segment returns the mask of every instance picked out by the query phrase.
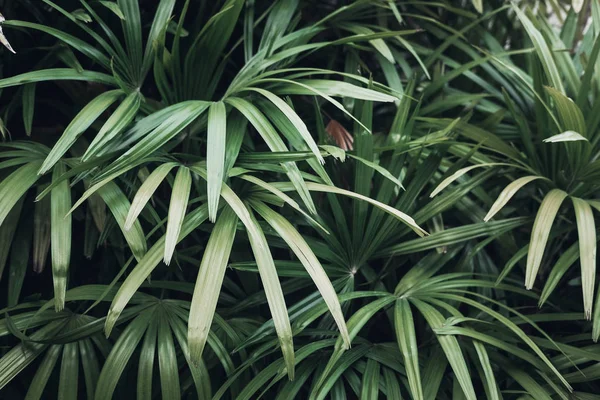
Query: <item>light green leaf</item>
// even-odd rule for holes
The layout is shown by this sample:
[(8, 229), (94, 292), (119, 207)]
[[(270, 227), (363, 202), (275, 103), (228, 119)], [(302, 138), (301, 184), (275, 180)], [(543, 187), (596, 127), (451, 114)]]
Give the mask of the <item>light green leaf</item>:
[(158, 187), (169, 173), (177, 164), (177, 163), (172, 162), (162, 164), (153, 171), (144, 181), (136, 193), (128, 213), (124, 227), (127, 231), (132, 227), (137, 218)]
[(82, 158), (84, 162), (96, 155), (114, 138), (122, 132), (133, 120), (137, 114), (142, 101), (142, 96), (139, 91), (134, 91), (127, 96), (104, 124), (89, 146)]
[(532, 41), (546, 74), (553, 87), (563, 94), (566, 93), (562, 83), (562, 80), (551, 51), (549, 47), (541, 33), (518, 6), (513, 3), (512, 7)]
[[(246, 174), (240, 176), (240, 178), (253, 183), (262, 188), (270, 192), (278, 197), (297, 211), (299, 212), (313, 224), (323, 231), (324, 233), (329, 234), (327, 230), (307, 213), (303, 210), (295, 200), (288, 196), (283, 192), (278, 189), (274, 186), (256, 177), (251, 175)], [(245, 173), (248, 171), (244, 171), (241, 173)]]
[(209, 221), (215, 222), (217, 214), (222, 182), (224, 177), (226, 142), (226, 122), (227, 116), (225, 106), (223, 102), (215, 102), (209, 107), (208, 118), (207, 159), (207, 172), (208, 176), (207, 183), (207, 188), (209, 212)]
[[(352, 154), (348, 154), (348, 156), (356, 160), (370, 168), (371, 168), (396, 185), (404, 189), (404, 187), (398, 178), (393, 175), (385, 168), (378, 164)], [(334, 146), (329, 146), (332, 147)]]
[[(224, 199), (235, 212), (246, 228), (250, 242), (251, 247), (258, 266), (259, 274), (264, 287), (265, 293), (280, 343), (288, 375), (292, 380), (294, 376), (294, 350), (293, 345), (292, 332), (284, 297), (270, 250), (264, 234), (257, 221), (237, 195), (224, 183), (221, 194)], [(206, 177), (206, 172), (198, 169), (195, 169), (201, 176)]]
[(596, 270), (596, 232), (593, 212), (589, 204), (584, 200), (574, 197), (572, 197), (576, 218), (578, 231), (582, 286), (585, 315), (586, 319), (591, 319), (594, 293)]
[[(250, 122), (255, 128), (272, 151), (277, 152), (287, 152), (288, 148), (279, 136), (271, 124), (261, 112), (259, 109), (247, 101), (239, 98), (230, 98), (226, 101), (240, 111)], [(316, 208), (304, 181), (296, 164), (291, 162), (286, 162), (281, 164), (285, 168), (287, 175), (310, 212), (316, 215)]]
[(124, 15), (118, 4), (112, 1), (103, 1), (101, 0), (100, 3), (101, 4), (110, 10), (122, 20), (126, 20)]
[(578, 133), (574, 131), (566, 131), (564, 132), (550, 137), (543, 140), (544, 143), (569, 142), (574, 141), (589, 141), (585, 137)]
[(433, 191), (430, 195), (431, 198), (435, 197), (439, 193), (448, 186), (466, 173), (474, 169), (482, 167), (487, 167), (501, 165), (507, 165), (500, 163), (487, 163), (481, 164), (474, 165), (460, 169), (442, 181)]
[(98, 189), (98, 193), (113, 215), (125, 238), (136, 260), (141, 260), (146, 252), (147, 246), (143, 231), (139, 221), (136, 221), (129, 230), (125, 229), (125, 222), (128, 210), (130, 209), (130, 205), (129, 201), (118, 185), (113, 182), (109, 182)]
[(10, 212), (17, 202), (38, 179), (37, 170), (41, 164), (41, 161), (36, 161), (25, 164), (0, 181), (0, 225), (2, 225)]
[(109, 85), (111, 86), (116, 85), (116, 83), (113, 77), (109, 75), (92, 71), (85, 71), (81, 72), (70, 68), (58, 68), (56, 69), (47, 69), (34, 71), (25, 73), (8, 78), (0, 79), (0, 88), (22, 85), (30, 83), (46, 81), (65, 80), (70, 80), (92, 82)]
[(249, 88), (264, 96), (276, 106), (289, 119), (310, 149), (322, 165), (326, 162), (323, 158), (317, 145), (305, 124), (302, 120), (290, 106), (278, 96), (266, 90), (258, 88)]
[(392, 215), (408, 226), (421, 237), (429, 234), (417, 224), (412, 217), (394, 208), (370, 198), (350, 191), (332, 186), (310, 182), (308, 182), (307, 185), (308, 189), (312, 191), (341, 194), (346, 196), (365, 201), (386, 212)]
[[(119, 289), (112, 302), (105, 323), (105, 333), (109, 335), (123, 310), (129, 301), (137, 292), (140, 286), (161, 261), (164, 254), (166, 235), (163, 235), (149, 250), (143, 257), (125, 280)], [(179, 242), (199, 226), (207, 219), (207, 206), (203, 205), (188, 214), (184, 221), (179, 237)]]
[[(16, 53), (5, 36), (2, 30), (2, 28), (0, 25), (0, 43), (2, 43), (8, 50), (14, 54), (16, 54)], [(4, 18), (5, 17), (2, 17), (2, 21), (0, 21), (0, 23), (3, 22)]]
[(310, 276), (317, 287), (329, 309), (340, 331), (341, 336), (347, 348), (350, 348), (350, 340), (341, 307), (335, 290), (322, 266), (313, 252), (302, 236), (293, 226), (289, 221), (274, 211), (263, 203), (257, 202), (252, 202), (252, 206), (279, 235), (283, 239), (298, 258)]
[(327, 145), (320, 145), (320, 149), (321, 148), (326, 151), (332, 156), (342, 162), (345, 162), (346, 157), (346, 153), (344, 150), (337, 146)]
[(546, 244), (550, 233), (551, 227), (553, 223), (560, 206), (567, 195), (565, 192), (559, 189), (553, 189), (545, 197), (538, 211), (533, 227), (527, 261), (525, 285), (527, 289), (532, 289), (538, 271), (540, 267)]
[(486, 379), (486, 383), (488, 387), (489, 395), (489, 400), (500, 400), (499, 393), (500, 392), (496, 381), (494, 372), (491, 365), (487, 351), (484, 344), (474, 339), (473, 344), (475, 348), (484, 373)]
[(226, 207), (218, 218), (206, 246), (198, 274), (191, 304), (188, 328), (188, 343), (191, 362), (197, 365), (200, 361), (209, 333), (230, 255), (236, 231), (238, 219), (235, 213), (230, 207)]
[(554, 107), (558, 112), (559, 119), (563, 129), (570, 131), (575, 131), (584, 136), (586, 135), (586, 125), (584, 117), (581, 110), (573, 100), (557, 90), (551, 87), (546, 86), (545, 89), (551, 96), (554, 101)]
[(39, 174), (43, 174), (50, 170), (70, 148), (75, 142), (95, 121), (99, 116), (107, 110), (109, 106), (113, 104), (123, 93), (121, 90), (112, 90), (101, 94), (91, 101), (74, 117), (52, 149), (45, 160), (40, 169)]
[(512, 182), (504, 188), (496, 200), (493, 204), (486, 216), (484, 217), (484, 221), (487, 222), (499, 212), (508, 202), (522, 187), (531, 182), (538, 179), (547, 179), (540, 176), (526, 176), (518, 179)]
[[(71, 252), (72, 226), (71, 215), (67, 213), (71, 207), (71, 191), (68, 179), (64, 179), (51, 192), (51, 245), (52, 273), (54, 288), (55, 308), (57, 312), (62, 310), (64, 306), (68, 274)], [(54, 167), (52, 179), (57, 180), (66, 170), (63, 163), (59, 163)]]
[(164, 263), (169, 265), (175, 249), (186, 213), (192, 182), (190, 170), (182, 165), (177, 172), (173, 186), (169, 208), (164, 255)]

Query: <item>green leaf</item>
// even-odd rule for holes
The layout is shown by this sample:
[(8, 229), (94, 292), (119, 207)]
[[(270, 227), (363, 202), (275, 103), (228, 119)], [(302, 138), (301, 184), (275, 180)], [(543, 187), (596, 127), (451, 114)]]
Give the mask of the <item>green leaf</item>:
[(133, 120), (137, 114), (142, 101), (142, 96), (138, 91), (134, 91), (127, 96), (104, 124), (89, 146), (85, 153), (82, 157), (82, 161), (87, 161), (101, 150), (113, 139), (121, 133)]
[(551, 96), (554, 101), (555, 108), (558, 112), (559, 119), (563, 129), (570, 131), (575, 131), (584, 136), (586, 135), (586, 125), (584, 117), (581, 110), (573, 100), (557, 90), (551, 87), (545, 87), (545, 89)]
[[(130, 299), (136, 294), (138, 289), (160, 262), (164, 256), (165, 242), (166, 235), (163, 235), (148, 251), (143, 257), (125, 280), (119, 289), (112, 302), (105, 323), (105, 332), (109, 336), (117, 320)], [(207, 219), (207, 206), (203, 205), (188, 214), (183, 223), (179, 237), (179, 242), (199, 226)]]
[[(394, 302), (396, 298), (390, 295), (385, 297), (375, 300), (362, 307), (354, 313), (347, 323), (349, 337), (352, 341), (369, 320), (378, 312), (385, 307)], [(325, 397), (327, 390), (327, 381), (330, 376), (340, 369), (335, 366), (346, 351), (346, 347), (342, 338), (340, 336), (337, 340), (332, 354), (328, 362), (315, 385), (314, 384), (310, 398), (312, 399), (316, 398), (321, 399)], [(356, 350), (356, 347), (348, 351), (348, 353)]]
[(137, 218), (153, 195), (158, 187), (169, 173), (178, 163), (170, 162), (159, 165), (147, 178), (146, 178), (136, 193), (128, 213), (124, 227), (127, 230), (131, 229)]
[(307, 213), (303, 210), (301, 208), (297, 202), (283, 192), (278, 189), (274, 186), (254, 176), (245, 174), (247, 175), (241, 175), (240, 178), (253, 183), (277, 196), (290, 206), (300, 213), (306, 218), (314, 225), (323, 231), (324, 233), (329, 234), (327, 230)]
[[(39, 356), (49, 345), (32, 342), (30, 343), (22, 343), (16, 346), (4, 354), (0, 361), (0, 390), (4, 387)], [(34, 340), (39, 339), (47, 339), (56, 333), (57, 329), (62, 326), (62, 321), (53, 321), (43, 327), (29, 337)]]
[[(460, 346), (457, 340), (454, 336), (446, 335), (436, 335), (437, 339), (444, 352), (461, 387), (465, 396), (469, 400), (473, 400), (477, 399), (473, 386), (472, 380), (465, 360)], [(442, 327), (445, 320), (440, 312), (428, 304), (420, 300), (412, 299), (413, 304), (417, 307), (430, 326), (434, 329)]]
[(560, 207), (567, 194), (563, 191), (559, 189), (552, 189), (546, 196), (542, 202), (535, 219), (533, 227), (527, 261), (525, 284), (527, 289), (532, 289), (538, 271), (541, 263), (545, 248), (553, 222)]
[(170, 329), (169, 322), (165, 315), (165, 309), (159, 311), (158, 335), (157, 342), (157, 348), (159, 367), (161, 386), (162, 399), (175, 399), (180, 397), (179, 367), (172, 335)]
[(103, 113), (124, 93), (120, 90), (112, 90), (101, 94), (87, 104), (73, 119), (67, 127), (46, 158), (40, 169), (39, 174), (43, 174), (50, 170), (71, 147), (75, 142), (95, 121)]
[[(71, 215), (67, 213), (71, 207), (71, 191), (68, 180), (64, 180), (51, 191), (51, 241), (52, 275), (54, 288), (55, 308), (57, 312), (61, 311), (64, 307), (66, 290), (71, 252), (72, 228)], [(57, 180), (66, 170), (63, 163), (59, 163), (54, 167), (52, 179)]]
[[(399, 380), (394, 371), (389, 368), (384, 368), (383, 371), (384, 380), (386, 387), (386, 395), (388, 400), (402, 400), (401, 389), (400, 390)], [(393, 0), (390, 0), (391, 4)]]
[(92, 82), (113, 86), (117, 84), (112, 76), (101, 73), (91, 71), (87, 71), (80, 72), (75, 69), (65, 68), (58, 68), (56, 69), (47, 69), (29, 72), (7, 78), (0, 79), (0, 88), (15, 86), (45, 81), (70, 80)]
[(273, 93), (263, 89), (255, 88), (249, 88), (264, 96), (276, 106), (288, 118), (309, 148), (320, 162), (324, 164), (325, 162), (316, 143), (305, 124), (292, 108), (284, 101)]
[[(370, 168), (371, 168), (393, 183), (399, 187), (404, 189), (404, 187), (398, 178), (393, 175), (385, 168), (378, 164), (352, 154), (348, 154), (348, 157), (352, 158), (356, 160)], [(329, 147), (335, 147), (333, 146), (326, 146)]]
[(43, 392), (46, 386), (58, 359), (63, 349), (63, 345), (51, 345), (48, 349), (33, 378), (24, 400), (38, 400), (42, 399)]
[(596, 270), (596, 232), (593, 212), (589, 204), (584, 200), (574, 197), (572, 197), (576, 217), (579, 242), (579, 247), (581, 270), (581, 276), (585, 316), (587, 320), (591, 319), (594, 293)]
[(230, 207), (226, 207), (217, 220), (206, 246), (198, 274), (191, 304), (188, 328), (188, 341), (191, 362), (195, 364), (199, 363), (207, 340), (220, 293), (235, 236), (238, 219), (235, 213)]
[[(8, 279), (8, 298), (7, 305), (11, 307), (18, 304), (31, 257), (33, 230), (33, 223), (26, 227), (23, 223), (17, 224), (21, 211), (22, 200), (18, 205), (14, 207), (6, 221), (0, 229), (0, 254), (8, 255), (11, 246)], [(20, 228), (15, 236), (14, 234), (18, 224)], [(1, 264), (0, 266), (0, 276), (3, 268)], [(32, 221), (29, 217), (26, 221)], [(0, 264), (4, 262), (0, 258)]]
[(341, 194), (349, 197), (365, 201), (395, 217), (408, 226), (421, 237), (429, 234), (419, 226), (416, 223), (413, 218), (392, 207), (367, 197), (350, 191), (332, 186), (310, 182), (307, 185), (308, 189), (312, 191)]
[(484, 221), (487, 222), (497, 214), (508, 202), (522, 187), (531, 182), (538, 179), (547, 179), (540, 176), (526, 176), (518, 179), (512, 182), (504, 188), (484, 218)]
[(79, 354), (79, 350), (77, 342), (69, 343), (64, 345), (61, 364), (60, 373), (58, 392), (58, 398), (66, 400), (77, 400), (78, 395), (77, 388), (78, 390)]
[(544, 143), (569, 142), (576, 141), (589, 141), (585, 137), (578, 133), (574, 131), (566, 131), (560, 134), (554, 135), (543, 140)]
[(27, 136), (31, 136), (35, 105), (35, 101), (36, 83), (24, 85), (22, 98), (23, 112), (23, 118), (25, 129)]
[(419, 357), (418, 348), (416, 340), (415, 326), (413, 317), (409, 302), (406, 298), (399, 298), (396, 302), (394, 317), (395, 328), (398, 344), (403, 356), (405, 368), (409, 383), (410, 391), (414, 400), (424, 400), (419, 365)]
[(137, 394), (137, 399), (142, 400), (147, 399), (152, 397), (152, 385), (155, 359), (156, 355), (158, 324), (158, 319), (155, 319), (150, 322), (144, 337), (140, 353), (138, 365)]
[(30, 188), (38, 179), (37, 170), (41, 164), (41, 161), (34, 161), (20, 167), (5, 178), (0, 181), (0, 226), (2, 225), (12, 209), (19, 200)]
[(208, 176), (207, 183), (207, 190), (209, 210), (209, 221), (215, 222), (217, 213), (221, 189), (225, 173), (226, 129), (227, 121), (227, 115), (225, 106), (223, 102), (216, 102), (209, 107), (208, 119), (207, 158), (207, 172)]
[[(141, 71), (143, 54), (142, 29), (142, 25), (139, 6), (138, 2), (126, 0), (117, 0), (117, 3), (124, 17), (121, 23), (125, 40), (128, 55), (130, 59), (131, 66), (136, 78), (141, 78), (139, 74)], [(136, 82), (137, 84), (141, 84), (141, 82)]]
[(93, 398), (96, 389), (96, 385), (100, 372), (99, 364), (94, 347), (93, 347), (91, 339), (79, 340), (79, 351), (83, 368), (87, 398)]
[(439, 193), (452, 183), (458, 179), (466, 173), (474, 169), (482, 167), (487, 167), (501, 165), (506, 165), (508, 164), (496, 163), (487, 163), (474, 165), (468, 167), (462, 168), (458, 170), (450, 176), (445, 179), (434, 189), (430, 195), (431, 198), (435, 197)]
[(380, 365), (378, 362), (372, 359), (368, 359), (364, 374), (363, 375), (360, 399), (365, 400), (377, 399), (379, 396), (379, 387)]
[(117, 384), (128, 362), (145, 332), (151, 319), (156, 317), (153, 308), (142, 312), (131, 322), (126, 327), (119, 337), (107, 358), (100, 374), (95, 395), (95, 400), (109, 400), (113, 398), (113, 394)]
[[(288, 149), (271, 124), (261, 112), (259, 109), (247, 101), (239, 98), (228, 98), (226, 101), (242, 113), (250, 122), (258, 132), (271, 150), (275, 152), (287, 152)], [(286, 162), (282, 164), (290, 180), (293, 184), (304, 203), (312, 214), (316, 214), (316, 208), (304, 181), (296, 164), (291, 162)]]
[(484, 344), (474, 339), (473, 343), (485, 375), (490, 400), (501, 400), (499, 395), (500, 391), (497, 384), (492, 366), (490, 362), (488, 354)]
[[(173, 105), (155, 113), (137, 122), (132, 129), (136, 130), (137, 143), (121, 156), (99, 175), (95, 178), (95, 182), (100, 182), (115, 174), (121, 174), (137, 166), (146, 157), (153, 153), (178, 134), (189, 125), (207, 109), (210, 103), (202, 101), (187, 101)], [(80, 203), (80, 199), (76, 206)]]
[[(288, 375), (293, 380), (294, 374), (294, 352), (292, 334), (290, 323), (283, 293), (268, 244), (263, 232), (255, 218), (244, 204), (234, 192), (224, 183), (221, 194), (224, 199), (235, 212), (246, 228), (253, 253), (258, 266), (259, 274), (264, 287), (265, 293), (280, 343)], [(205, 171), (199, 171), (205, 177)]]
[(579, 243), (574, 243), (562, 254), (552, 268), (548, 276), (539, 300), (538, 305), (540, 307), (545, 303), (550, 295), (557, 286), (560, 280), (568, 270), (577, 260), (580, 256), (579, 247)]
[(126, 19), (123, 13), (118, 4), (112, 1), (103, 1), (101, 0), (100, 3), (101, 4), (110, 10), (122, 20)]
[(145, 237), (139, 221), (135, 221), (131, 229), (125, 229), (125, 222), (128, 210), (130, 209), (130, 204), (128, 199), (119, 187), (113, 182), (109, 182), (98, 190), (98, 193), (111, 212), (122, 232), (134, 256), (137, 260), (141, 260), (145, 255), (147, 248)]
[(512, 4), (513, 9), (521, 22), (533, 44), (547, 76), (553, 87), (561, 93), (564, 94), (565, 90), (562, 83), (562, 80), (551, 51), (541, 33), (529, 19), (525, 14), (516, 4)]
[(279, 235), (283, 239), (298, 258), (310, 276), (317, 287), (329, 309), (340, 331), (341, 336), (345, 344), (349, 349), (351, 343), (341, 307), (335, 290), (322, 266), (313, 252), (302, 236), (293, 226), (289, 221), (261, 202), (252, 202), (252, 206)]
[(173, 186), (169, 208), (166, 235), (164, 255), (164, 263), (169, 265), (175, 249), (179, 237), (186, 212), (190, 194), (192, 181), (190, 170), (183, 166), (178, 169)]

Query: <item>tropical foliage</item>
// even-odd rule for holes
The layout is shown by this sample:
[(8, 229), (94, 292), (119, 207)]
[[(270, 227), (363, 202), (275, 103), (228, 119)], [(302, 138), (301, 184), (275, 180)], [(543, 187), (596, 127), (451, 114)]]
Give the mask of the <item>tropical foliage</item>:
[(311, 0), (0, 1), (0, 40), (5, 47), (0, 55), (0, 308), (0, 397), (14, 399), (139, 398), (259, 399), (600, 399), (600, 294), (596, 293), (596, 221), (600, 210), (600, 11), (599, 1), (480, 1)]

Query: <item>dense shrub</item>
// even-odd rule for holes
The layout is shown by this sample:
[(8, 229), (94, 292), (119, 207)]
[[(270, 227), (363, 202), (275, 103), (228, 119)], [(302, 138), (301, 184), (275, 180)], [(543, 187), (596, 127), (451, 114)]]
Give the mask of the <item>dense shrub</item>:
[(600, 297), (595, 291), (597, 229), (594, 222), (600, 209), (600, 1), (566, 2), (331, 0), (18, 1), (0, 0), (2, 49), (0, 76), (0, 303), (0, 397), (10, 399), (138, 398), (331, 399), (600, 399), (600, 346)]

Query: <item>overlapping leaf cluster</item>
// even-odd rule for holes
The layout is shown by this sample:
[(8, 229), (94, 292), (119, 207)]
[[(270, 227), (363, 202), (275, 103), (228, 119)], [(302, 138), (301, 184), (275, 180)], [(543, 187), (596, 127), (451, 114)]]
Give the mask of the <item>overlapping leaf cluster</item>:
[(2, 292), (0, 391), (8, 398), (74, 398), (391, 399), (598, 399), (600, 311), (595, 290), (600, 133), (600, 2), (557, 2), (337, 0), (319, 2), (304, 0), (23, 1), (0, 1), (0, 38), (5, 46), (0, 73), (0, 269)]

